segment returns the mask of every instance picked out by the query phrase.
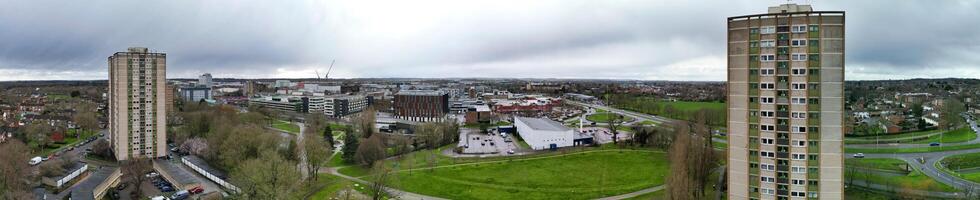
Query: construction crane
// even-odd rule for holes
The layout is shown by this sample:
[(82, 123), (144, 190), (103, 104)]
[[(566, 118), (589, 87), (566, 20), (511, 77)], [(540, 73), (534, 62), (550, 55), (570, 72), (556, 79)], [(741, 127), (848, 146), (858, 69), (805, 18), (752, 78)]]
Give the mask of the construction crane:
[(324, 76), (324, 79), (329, 79), (329, 75), (335, 62), (335, 58), (334, 60), (332, 60), (330, 67), (329, 66), (328, 70)]

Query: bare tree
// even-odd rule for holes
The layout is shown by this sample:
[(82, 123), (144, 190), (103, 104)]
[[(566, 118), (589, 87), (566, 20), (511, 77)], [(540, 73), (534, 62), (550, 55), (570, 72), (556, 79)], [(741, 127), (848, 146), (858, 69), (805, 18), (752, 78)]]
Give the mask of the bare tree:
[(81, 138), (81, 132), (94, 130), (98, 129), (98, 123), (97, 116), (95, 112), (95, 106), (90, 103), (80, 103), (77, 108), (77, 112), (73, 117), (73, 121), (78, 125), (81, 130), (82, 131), (76, 132), (76, 137)]
[(356, 161), (361, 165), (372, 166), (375, 162), (379, 160), (383, 160), (386, 156), (385, 147), (382, 140), (381, 135), (378, 134), (366, 139), (360, 143), (354, 156)]
[(611, 113), (613, 116), (609, 118), (608, 125), (613, 136), (613, 142), (614, 144), (618, 144), (619, 127), (620, 127), (623, 121), (624, 116), (619, 114)]
[(324, 163), (328, 161), (330, 155), (331, 147), (322, 140), (318, 138), (315, 134), (307, 134), (307, 137), (311, 137), (303, 140), (304, 145), (303, 145), (305, 157), (307, 162), (305, 166), (306, 166), (308, 174), (308, 178), (313, 181), (317, 180), (317, 174), (320, 169)]
[(370, 188), (371, 196), (373, 200), (382, 200), (387, 193), (387, 186), (391, 180), (393, 175), (394, 171), (386, 165), (386, 164), (382, 159), (382, 161), (375, 163), (372, 172)]
[(127, 160), (121, 163), (121, 168), (123, 173), (123, 177), (134, 187), (134, 193), (130, 195), (134, 198), (142, 197), (142, 189), (141, 184), (147, 180), (145, 174), (152, 170), (152, 165), (151, 160), (144, 158), (135, 158), (130, 160)]
[(670, 147), (671, 163), (671, 174), (668, 178), (670, 187), (669, 192), (672, 199), (701, 199), (706, 198), (705, 189), (708, 185), (711, 172), (718, 164), (715, 158), (714, 151), (711, 147), (710, 142), (710, 137), (703, 137), (706, 133), (704, 128), (699, 128), (696, 124), (693, 128), (689, 123), (683, 122), (678, 122), (673, 126), (676, 132), (675, 137)]
[(114, 158), (112, 154), (111, 153), (111, 148), (107, 140), (99, 138), (92, 145), (91, 150), (92, 148), (92, 154), (97, 156), (103, 159), (110, 160)]
[(0, 143), (0, 168), (0, 199), (33, 199), (31, 192), (30, 184), (32, 179), (31, 167), (27, 162), (30, 156), (28, 147), (22, 142), (16, 139), (11, 139), (4, 143)]
[(369, 107), (359, 114), (356, 120), (357, 127), (363, 138), (370, 138), (375, 131), (376, 116), (376, 111), (373, 107)]

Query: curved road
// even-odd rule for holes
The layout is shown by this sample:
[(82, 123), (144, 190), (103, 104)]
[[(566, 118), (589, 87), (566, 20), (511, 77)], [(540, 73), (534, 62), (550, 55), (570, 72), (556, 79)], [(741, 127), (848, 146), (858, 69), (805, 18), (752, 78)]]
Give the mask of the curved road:
[[(980, 184), (963, 179), (947, 173), (941, 170), (936, 167), (937, 162), (948, 156), (972, 153), (980, 153), (980, 148), (963, 150), (919, 153), (865, 154), (865, 157), (872, 158), (893, 158), (903, 160), (921, 171), (928, 176), (938, 181), (961, 190), (980, 189)], [(640, 119), (645, 119), (662, 123), (673, 121), (672, 119), (651, 115), (622, 110), (602, 105), (589, 104), (573, 101), (566, 101), (579, 106), (598, 108)], [(852, 144), (845, 147), (894, 149), (903, 148), (928, 147), (930, 144)], [(943, 144), (944, 146), (949, 145), (960, 145), (980, 143), (980, 127), (977, 122), (964, 115), (970, 127), (978, 137), (973, 140), (965, 142)], [(948, 193), (941, 194), (927, 193), (935, 196), (944, 197), (949, 197)], [(720, 138), (713, 138), (713, 141), (727, 143), (727, 141)]]

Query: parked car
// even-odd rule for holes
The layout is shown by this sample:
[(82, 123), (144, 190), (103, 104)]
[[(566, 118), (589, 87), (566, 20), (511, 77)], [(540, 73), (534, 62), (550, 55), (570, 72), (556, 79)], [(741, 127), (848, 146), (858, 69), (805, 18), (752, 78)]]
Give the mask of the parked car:
[(852, 156), (855, 158), (863, 158), (866, 156), (862, 153), (857, 153)]
[(182, 190), (173, 194), (170, 198), (174, 200), (182, 200), (187, 198), (191, 195), (190, 194), (187, 190)]
[(169, 200), (169, 199), (163, 196), (154, 196), (156, 197), (152, 197), (151, 200)]
[(153, 178), (159, 176), (159, 174), (155, 172), (151, 172), (145, 175), (145, 176), (149, 178)]
[(510, 151), (509, 149), (507, 153), (510, 154), (514, 154), (515, 152), (512, 148)]
[(199, 186), (195, 187), (187, 191), (190, 192), (192, 194), (198, 194), (203, 192), (204, 191), (203, 186)]
[(160, 190), (163, 192), (172, 192), (175, 190), (171, 187), (167, 186), (163, 186)]
[(29, 162), (30, 165), (35, 165), (40, 164), (43, 160), (43, 158), (39, 157), (35, 157), (29, 160)]

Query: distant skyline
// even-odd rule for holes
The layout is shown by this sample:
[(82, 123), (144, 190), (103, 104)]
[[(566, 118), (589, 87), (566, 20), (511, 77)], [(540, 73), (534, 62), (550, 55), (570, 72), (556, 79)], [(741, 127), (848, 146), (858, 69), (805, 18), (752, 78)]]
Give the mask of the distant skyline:
[[(208, 72), (216, 78), (314, 78), (316, 69), (323, 76), (333, 59), (338, 60), (330, 76), (337, 78), (567, 78), (696, 81), (725, 81), (726, 17), (762, 13), (768, 8), (788, 1), (567, 1), (327, 1), (313, 0), (281, 1), (108, 1), (100, 0), (66, 3), (62, 1), (40, 0), (36, 1), (6, 1), (0, 12), (0, 80), (82, 80), (107, 79), (107, 57), (134, 45), (168, 53), (168, 78), (193, 78)], [(843, 11), (847, 12), (846, 80), (930, 78), (980, 78), (980, 1), (882, 1), (828, 1), (790, 1), (799, 4), (811, 4), (816, 11)]]

